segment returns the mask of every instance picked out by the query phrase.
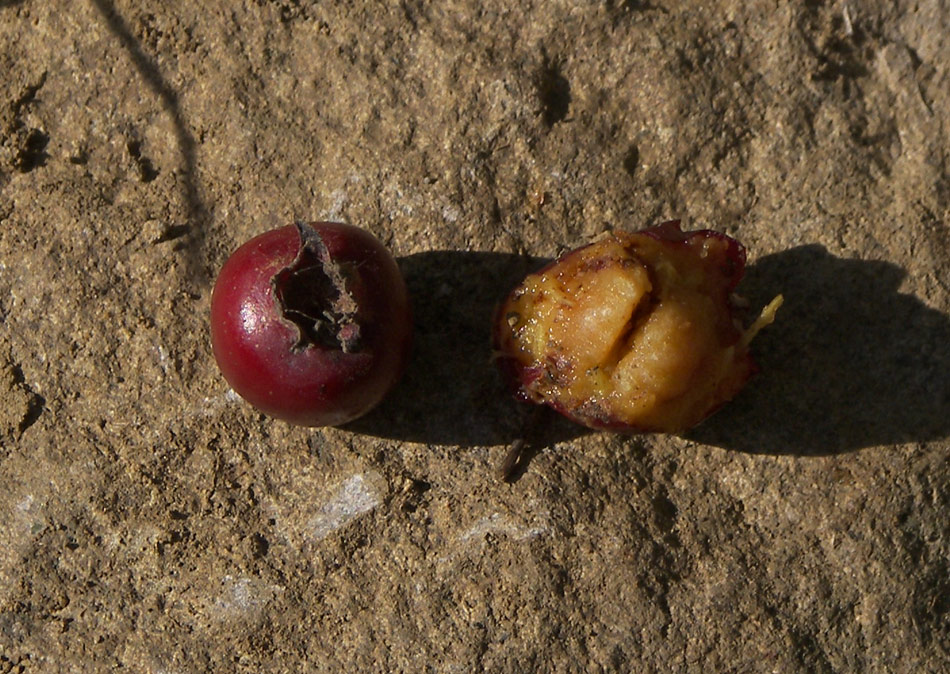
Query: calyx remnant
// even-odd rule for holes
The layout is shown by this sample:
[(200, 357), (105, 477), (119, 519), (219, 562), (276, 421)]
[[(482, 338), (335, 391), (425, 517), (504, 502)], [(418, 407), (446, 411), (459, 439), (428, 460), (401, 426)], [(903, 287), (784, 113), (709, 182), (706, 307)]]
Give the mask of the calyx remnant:
[(282, 317), (296, 326), (299, 334), (294, 349), (301, 350), (314, 346), (340, 350), (348, 354), (360, 349), (360, 329), (357, 303), (348, 288), (347, 280), (354, 270), (333, 260), (320, 233), (307, 224), (299, 222), (294, 224), (299, 232), (301, 245), (296, 257), (290, 265), (282, 269), (272, 278), (271, 283)]

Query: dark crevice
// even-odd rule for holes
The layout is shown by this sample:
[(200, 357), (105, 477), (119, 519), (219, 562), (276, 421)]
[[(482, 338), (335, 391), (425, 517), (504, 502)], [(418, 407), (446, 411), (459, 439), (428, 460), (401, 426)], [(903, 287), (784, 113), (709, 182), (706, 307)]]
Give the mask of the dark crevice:
[(678, 513), (678, 509), (675, 504), (671, 501), (665, 488), (661, 488), (660, 492), (655, 495), (652, 503), (654, 515), (654, 521), (657, 527), (663, 534), (667, 534), (671, 532), (676, 524)]
[(633, 177), (637, 171), (640, 163), (640, 155), (638, 147), (635, 144), (630, 146), (623, 159), (623, 167), (625, 171), (629, 176)]
[(536, 76), (535, 83), (537, 94), (541, 104), (541, 112), (543, 120), (546, 126), (551, 127), (564, 120), (567, 116), (571, 101), (570, 84), (561, 71), (560, 64), (545, 57), (543, 64)]
[(644, 2), (640, 0), (624, 0), (618, 4), (624, 11), (639, 12), (644, 12), (654, 10), (658, 10), (665, 14), (669, 14), (668, 10), (661, 6), (648, 2)]
[(46, 406), (46, 402), (45, 398), (32, 390), (26, 383), (22, 370), (18, 365), (13, 365), (12, 370), (13, 379), (15, 385), (23, 389), (28, 394), (27, 408), (26, 412), (18, 425), (18, 433), (22, 435), (27, 429), (34, 425), (44, 411)]
[(820, 55), (818, 59), (819, 63), (817, 71), (811, 75), (813, 81), (824, 82), (833, 82), (840, 78), (855, 79), (869, 76), (869, 71), (865, 65), (853, 58), (837, 58), (834, 56)]
[(22, 173), (27, 173), (34, 169), (45, 165), (50, 156), (45, 152), (49, 142), (49, 135), (38, 129), (31, 129), (27, 135), (23, 146), (17, 154), (14, 163), (15, 168)]
[(413, 492), (420, 495), (428, 491), (431, 487), (431, 483), (425, 480), (419, 479), (411, 479), (411, 488)]
[(253, 551), (253, 556), (257, 559), (265, 557), (268, 553), (270, 544), (266, 537), (258, 533), (254, 533), (251, 540)]
[(152, 181), (159, 175), (159, 171), (155, 168), (150, 159), (142, 154), (140, 141), (135, 140), (127, 142), (127, 149), (130, 156), (136, 164), (139, 175), (141, 181), (147, 183)]
[(30, 391), (30, 397), (27, 406), (27, 411), (20, 423), (18, 427), (20, 435), (37, 422), (45, 409), (46, 403), (45, 398)]
[(431, 488), (431, 483), (422, 479), (410, 478), (406, 498), (402, 506), (403, 511), (410, 513), (416, 512), (421, 504), (424, 496)]
[(188, 224), (178, 224), (166, 227), (159, 235), (159, 236), (152, 240), (152, 243), (158, 244), (176, 240), (185, 236), (190, 232), (191, 228)]

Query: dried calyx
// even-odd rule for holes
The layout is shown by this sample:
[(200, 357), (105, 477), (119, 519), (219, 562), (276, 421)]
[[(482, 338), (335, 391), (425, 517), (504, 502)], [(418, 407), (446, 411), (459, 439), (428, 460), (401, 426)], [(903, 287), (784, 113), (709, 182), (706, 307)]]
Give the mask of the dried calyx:
[(348, 354), (360, 349), (360, 327), (357, 321), (358, 306), (347, 286), (347, 269), (333, 260), (320, 234), (313, 228), (303, 223), (296, 223), (301, 243), (297, 256), (291, 264), (273, 276), (271, 283), (282, 317), (297, 327), (299, 337), (293, 349), (301, 350), (314, 346), (336, 349)]

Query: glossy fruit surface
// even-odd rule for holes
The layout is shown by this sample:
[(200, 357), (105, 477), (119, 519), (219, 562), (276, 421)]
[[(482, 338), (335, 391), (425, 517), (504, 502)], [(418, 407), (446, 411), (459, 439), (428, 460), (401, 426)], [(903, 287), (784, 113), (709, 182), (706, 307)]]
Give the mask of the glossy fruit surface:
[(321, 222), (283, 227), (263, 234), (242, 245), (225, 263), (215, 283), (211, 305), (212, 352), (225, 379), (240, 396), (266, 414), (296, 424), (311, 426), (339, 425), (363, 415), (382, 400), (401, 375), (408, 356), (411, 337), (411, 319), (406, 287), (395, 261), (383, 244), (366, 230), (346, 224)]
[(524, 280), (499, 308), (494, 329), (494, 346), (499, 365), (522, 399), (551, 406), (571, 419), (592, 428), (639, 431), (681, 432), (695, 425), (737, 394), (756, 368), (747, 346), (758, 330), (772, 322), (782, 297), (775, 298), (748, 330), (738, 322), (731, 294), (744, 273), (745, 248), (731, 237), (709, 230), (682, 232), (677, 220), (635, 233), (612, 232), (599, 241), (572, 251)]

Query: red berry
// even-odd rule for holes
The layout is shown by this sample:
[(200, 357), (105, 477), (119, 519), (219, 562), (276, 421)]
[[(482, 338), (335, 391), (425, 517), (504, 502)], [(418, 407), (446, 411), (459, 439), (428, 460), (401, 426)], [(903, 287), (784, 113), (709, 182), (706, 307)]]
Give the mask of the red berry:
[(682, 232), (677, 220), (636, 233), (614, 232), (599, 241), (570, 252), (537, 273), (528, 276), (509, 296), (495, 318), (494, 345), (499, 363), (522, 399), (549, 405), (571, 419), (596, 429), (681, 432), (695, 425), (737, 394), (756, 368), (747, 346), (757, 331), (772, 321), (782, 297), (775, 298), (751, 327), (745, 330), (736, 318), (732, 292), (744, 273), (745, 249), (731, 237), (709, 230)]
[(365, 230), (346, 224), (322, 222), (283, 227), (257, 236), (240, 247), (225, 263), (216, 281), (211, 302), (211, 326), (213, 354), (226, 380), (239, 395), (264, 413), (292, 423), (309, 426), (339, 425), (361, 416), (378, 404), (399, 379), (407, 360), (411, 336), (411, 316), (406, 287), (395, 260), (379, 240)]

